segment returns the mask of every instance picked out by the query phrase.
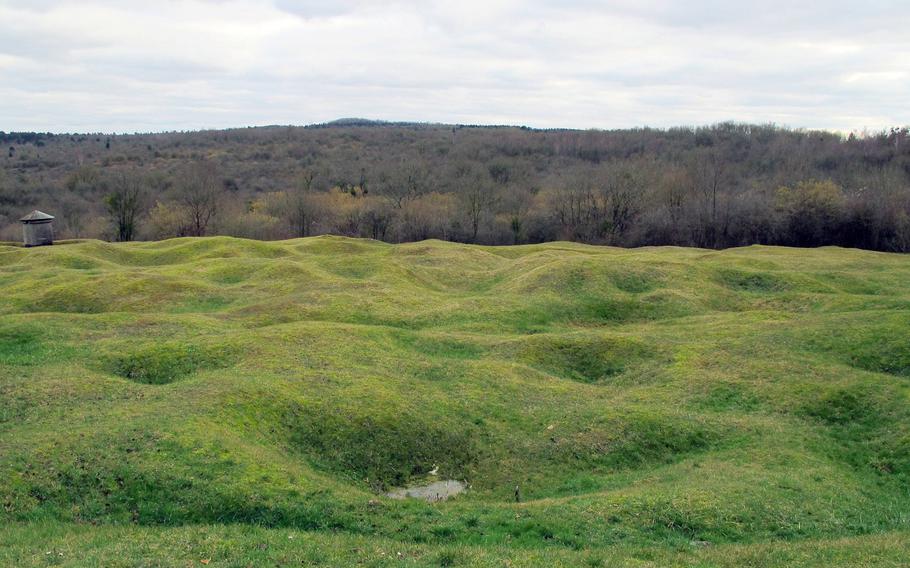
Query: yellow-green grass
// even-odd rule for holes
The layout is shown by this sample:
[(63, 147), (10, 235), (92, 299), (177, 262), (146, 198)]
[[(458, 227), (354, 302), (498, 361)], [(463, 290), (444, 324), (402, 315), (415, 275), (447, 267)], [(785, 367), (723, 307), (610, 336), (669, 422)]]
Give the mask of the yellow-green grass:
[[(897, 564), (910, 547), (910, 257), (832, 248), (808, 250), (762, 247), (716, 251), (676, 248), (620, 249), (560, 243), (511, 247), (480, 247), (432, 241), (400, 245), (332, 236), (270, 243), (219, 237), (122, 244), (85, 241), (31, 249), (0, 245), (0, 521), (5, 527), (0, 562), (23, 564), (162, 565), (191, 561), (208, 550), (219, 564), (398, 562), (478, 566), (512, 559), (515, 565), (735, 565), (738, 557), (756, 564)], [(468, 481), (469, 491), (445, 503), (388, 500), (382, 493), (390, 487), (448, 478)]]

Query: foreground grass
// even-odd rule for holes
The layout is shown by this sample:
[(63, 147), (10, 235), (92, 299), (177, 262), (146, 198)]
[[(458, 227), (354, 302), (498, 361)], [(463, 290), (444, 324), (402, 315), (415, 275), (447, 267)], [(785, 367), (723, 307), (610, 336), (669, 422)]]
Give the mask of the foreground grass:
[(108, 567), (161, 566), (313, 566), (328, 565), (351, 566), (578, 566), (691, 567), (788, 566), (792, 567), (825, 565), (832, 568), (866, 566), (904, 567), (910, 552), (910, 533), (904, 532), (826, 540), (807, 540), (794, 543), (778, 542), (749, 545), (708, 546), (700, 543), (677, 547), (642, 547), (617, 546), (602, 550), (520, 549), (505, 546), (417, 545), (376, 538), (241, 526), (206, 525), (175, 528), (65, 526), (57, 524), (14, 526), (0, 535), (0, 564), (14, 566), (85, 566)]
[[(92, 241), (35, 249), (0, 247), (0, 521), (4, 523), (2, 560), (12, 564), (163, 565), (209, 559), (225, 564), (399, 562), (422, 564), (607, 565), (895, 565), (906, 552), (910, 515), (910, 260), (905, 256), (837, 249), (797, 250), (758, 246), (721, 252), (670, 248), (626, 250), (565, 244), (496, 248), (429, 242), (401, 245), (323, 237), (275, 243), (216, 238), (115, 245)], [(445, 477), (469, 481), (470, 491), (446, 503), (399, 502), (381, 496), (390, 487)]]

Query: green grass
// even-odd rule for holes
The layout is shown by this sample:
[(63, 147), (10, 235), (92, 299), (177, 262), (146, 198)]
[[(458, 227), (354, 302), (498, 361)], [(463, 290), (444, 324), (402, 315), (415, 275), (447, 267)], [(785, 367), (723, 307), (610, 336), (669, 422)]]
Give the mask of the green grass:
[[(332, 237), (266, 243), (219, 237), (122, 244), (84, 241), (31, 249), (0, 247), (0, 564), (98, 566), (245, 565), (514, 565), (567, 566), (902, 565), (910, 545), (910, 257), (833, 248), (807, 250), (761, 247), (716, 251), (674, 248), (618, 249), (561, 243), (511, 247), (468, 246), (434, 241), (401, 245)], [(388, 488), (446, 478), (468, 481), (469, 491), (445, 503), (395, 501), (382, 496)]]

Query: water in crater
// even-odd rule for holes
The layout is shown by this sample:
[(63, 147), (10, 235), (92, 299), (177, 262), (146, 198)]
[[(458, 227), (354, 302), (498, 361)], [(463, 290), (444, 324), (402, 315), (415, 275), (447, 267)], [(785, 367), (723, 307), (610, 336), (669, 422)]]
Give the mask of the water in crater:
[(425, 485), (394, 489), (386, 494), (389, 498), (398, 499), (414, 498), (421, 499), (430, 502), (444, 501), (467, 490), (467, 485), (463, 482), (456, 480), (442, 480)]

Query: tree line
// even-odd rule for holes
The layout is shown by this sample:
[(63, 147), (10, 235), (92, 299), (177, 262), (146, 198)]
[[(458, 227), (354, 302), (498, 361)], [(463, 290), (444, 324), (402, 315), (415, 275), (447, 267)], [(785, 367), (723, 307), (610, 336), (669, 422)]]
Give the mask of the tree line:
[(603, 131), (537, 130), (524, 128), (362, 123), (351, 121), (317, 127), (268, 127), (218, 131), (124, 135), (59, 135), (15, 133), (1, 137), (9, 147), (0, 175), (0, 239), (18, 239), (17, 218), (32, 207), (56, 214), (61, 237), (126, 240), (215, 235), (279, 239), (331, 233), (398, 242), (433, 238), (485, 244), (511, 244), (563, 240), (622, 246), (672, 245), (720, 248), (757, 244), (800, 246), (833, 245), (899, 252), (910, 252), (910, 135), (907, 128), (845, 136), (828, 132), (793, 130), (775, 126), (725, 123), (707, 127)]

